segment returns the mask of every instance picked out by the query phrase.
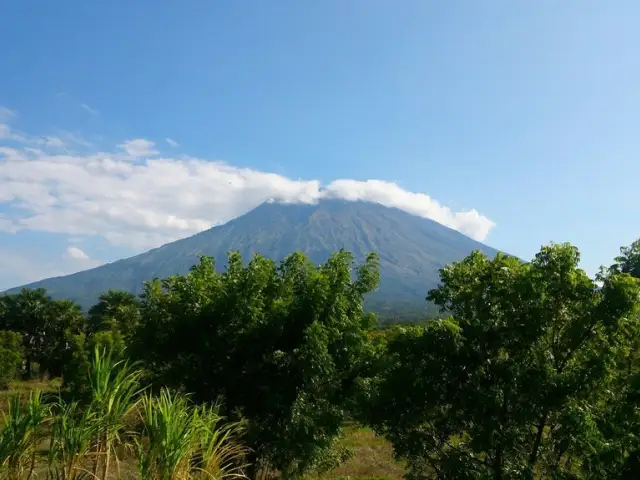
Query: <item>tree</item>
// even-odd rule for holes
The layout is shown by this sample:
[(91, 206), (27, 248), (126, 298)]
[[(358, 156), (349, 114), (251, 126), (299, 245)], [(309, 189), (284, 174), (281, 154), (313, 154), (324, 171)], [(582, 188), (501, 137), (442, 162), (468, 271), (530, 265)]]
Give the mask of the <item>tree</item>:
[(191, 391), (197, 401), (211, 401), (223, 396), (229, 408), (237, 408), (248, 421), (247, 441), (253, 452), (253, 468), (268, 466), (278, 469), (284, 477), (294, 477), (332, 457), (346, 414), (347, 403), (358, 386), (359, 379), (368, 374), (371, 345), (366, 331), (374, 319), (363, 312), (363, 295), (376, 288), (379, 279), (377, 257), (372, 255), (357, 269), (356, 278), (352, 280), (352, 255), (342, 251), (335, 254), (323, 265), (315, 267), (300, 253), (291, 255), (278, 266), (272, 261), (256, 254), (246, 267), (238, 253), (230, 253), (226, 272), (217, 274), (212, 259), (205, 257), (186, 275), (147, 283), (142, 302), (142, 320), (136, 339), (138, 355), (161, 383)]
[(134, 295), (128, 292), (114, 290), (110, 290), (100, 295), (98, 303), (91, 307), (88, 312), (88, 329), (91, 334), (99, 331), (116, 329), (120, 331), (125, 337), (129, 337), (134, 331), (139, 321), (139, 301)]
[(396, 455), (407, 460), (411, 478), (469, 479), (490, 478), (582, 478), (594, 463), (592, 453), (601, 451), (606, 435), (598, 420), (610, 388), (615, 388), (619, 369), (629, 347), (638, 336), (637, 301), (640, 289), (636, 280), (627, 274), (614, 274), (602, 278), (600, 287), (578, 268), (579, 252), (574, 246), (564, 244), (545, 246), (529, 264), (499, 253), (492, 261), (479, 252), (441, 270), (441, 283), (427, 298), (452, 316), (442, 321), (431, 321), (421, 327), (411, 327), (389, 342), (387, 366), (379, 381), (369, 412), (371, 425), (392, 442)]
[(615, 263), (610, 268), (610, 273), (627, 273), (631, 275), (635, 278), (640, 278), (640, 239), (638, 239), (629, 246), (624, 246), (620, 248), (620, 255), (615, 258)]
[[(590, 452), (584, 462), (585, 468), (591, 478), (607, 479), (612, 478), (631, 479), (640, 478), (640, 413), (637, 406), (640, 401), (640, 336), (632, 331), (626, 334), (632, 338), (618, 354), (618, 368), (612, 372), (600, 402), (591, 408), (592, 417), (600, 435), (595, 437), (596, 442), (586, 445), (585, 450)], [(599, 277), (600, 281), (605, 281), (607, 277), (621, 273), (626, 273), (637, 279), (640, 279), (640, 239), (627, 246), (621, 247), (619, 256), (615, 258), (615, 263), (607, 269), (602, 268)]]
[(4, 329), (19, 332), (22, 336), (26, 364), (25, 373), (27, 377), (31, 376), (33, 363), (37, 363), (40, 367), (40, 373), (48, 372), (55, 377), (62, 373), (62, 365), (70, 346), (69, 339), (72, 335), (80, 333), (84, 326), (84, 319), (80, 307), (68, 300), (52, 300), (46, 293), (44, 289), (31, 290), (23, 289), (19, 293), (3, 296), (0, 323), (0, 329)]
[(8, 387), (9, 382), (14, 379), (22, 366), (23, 358), (22, 338), (19, 333), (5, 330), (0, 330), (0, 389), (4, 389)]
[(91, 369), (92, 354), (96, 351), (103, 352), (108, 352), (111, 357), (119, 361), (127, 359), (126, 350), (126, 342), (124, 336), (116, 327), (110, 330), (102, 330), (90, 335), (82, 333), (69, 337), (69, 346), (63, 362), (62, 375), (64, 380), (64, 384), (67, 390), (78, 396), (86, 392), (89, 387), (86, 381), (87, 372)]

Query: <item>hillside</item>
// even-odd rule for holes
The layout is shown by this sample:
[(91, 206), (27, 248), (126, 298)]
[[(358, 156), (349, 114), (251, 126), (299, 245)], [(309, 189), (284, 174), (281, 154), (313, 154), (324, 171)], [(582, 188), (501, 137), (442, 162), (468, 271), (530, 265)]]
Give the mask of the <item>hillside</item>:
[(239, 250), (247, 260), (255, 251), (278, 261), (296, 250), (302, 251), (316, 262), (324, 262), (331, 252), (343, 248), (354, 253), (357, 261), (362, 261), (368, 252), (375, 251), (380, 255), (382, 277), (380, 287), (369, 299), (369, 308), (376, 310), (422, 309), (426, 307), (425, 294), (438, 283), (438, 268), (462, 258), (477, 248), (493, 257), (497, 251), (439, 223), (374, 203), (326, 200), (314, 205), (289, 205), (265, 203), (244, 215), (225, 224), (133, 257), (67, 276), (47, 279), (27, 285), (28, 288), (44, 288), (55, 298), (70, 298), (86, 308), (94, 302), (100, 293), (110, 289), (119, 289), (139, 293), (144, 280), (185, 272), (204, 254), (214, 257), (219, 268), (225, 265), (227, 250)]

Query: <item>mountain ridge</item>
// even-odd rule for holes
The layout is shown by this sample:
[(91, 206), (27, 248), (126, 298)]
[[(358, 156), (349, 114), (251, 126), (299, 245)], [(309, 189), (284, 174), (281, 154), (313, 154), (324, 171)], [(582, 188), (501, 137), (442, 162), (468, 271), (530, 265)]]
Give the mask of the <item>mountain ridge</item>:
[(140, 293), (143, 280), (185, 273), (197, 262), (200, 255), (213, 256), (219, 271), (225, 266), (227, 251), (238, 250), (246, 261), (256, 252), (278, 261), (295, 251), (301, 251), (315, 263), (324, 262), (331, 253), (342, 248), (353, 253), (356, 262), (361, 263), (369, 252), (375, 252), (379, 254), (381, 267), (381, 287), (369, 297), (368, 302), (425, 305), (426, 292), (437, 285), (439, 268), (463, 258), (474, 250), (478, 249), (493, 257), (498, 251), (437, 222), (373, 202), (324, 199), (315, 204), (289, 204), (266, 202), (243, 215), (223, 224), (137, 255), (73, 274), (45, 279), (8, 290), (13, 292), (23, 288), (45, 288), (53, 298), (69, 298), (87, 309), (96, 299), (99, 294), (111, 288)]

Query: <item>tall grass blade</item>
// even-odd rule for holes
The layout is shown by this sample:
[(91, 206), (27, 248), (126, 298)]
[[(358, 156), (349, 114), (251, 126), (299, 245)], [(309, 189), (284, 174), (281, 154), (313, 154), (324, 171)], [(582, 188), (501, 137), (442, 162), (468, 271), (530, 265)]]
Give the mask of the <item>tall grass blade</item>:
[(94, 414), (93, 418), (96, 423), (96, 436), (94, 444), (95, 460), (93, 470), (94, 475), (101, 474), (101, 478), (108, 477), (112, 459), (119, 465), (117, 450), (118, 446), (127, 446), (131, 441), (131, 433), (127, 431), (127, 422), (135, 410), (141, 390), (140, 383), (141, 371), (127, 361), (118, 359), (109, 351), (101, 351), (96, 348), (89, 369), (87, 379), (90, 398), (89, 408)]
[(224, 424), (217, 405), (213, 406), (204, 405), (196, 409), (194, 414), (199, 432), (199, 477), (220, 480), (246, 478), (245, 471), (248, 466), (246, 462), (248, 449), (238, 441), (245, 427), (242, 422), (232, 422)]
[(38, 444), (44, 439), (46, 423), (49, 417), (49, 407), (43, 403), (41, 391), (31, 393), (25, 403), (19, 395), (14, 396), (10, 399), (8, 411), (3, 414), (3, 425), (0, 435), (0, 472), (3, 478), (10, 480), (21, 478), (31, 478), (34, 471)]
[(51, 441), (49, 453), (49, 477), (58, 480), (82, 480), (88, 478), (98, 478), (88, 472), (86, 467), (97, 431), (96, 427), (95, 414), (89, 409), (81, 409), (77, 403), (66, 404), (60, 400), (55, 409), (55, 414), (51, 434)]

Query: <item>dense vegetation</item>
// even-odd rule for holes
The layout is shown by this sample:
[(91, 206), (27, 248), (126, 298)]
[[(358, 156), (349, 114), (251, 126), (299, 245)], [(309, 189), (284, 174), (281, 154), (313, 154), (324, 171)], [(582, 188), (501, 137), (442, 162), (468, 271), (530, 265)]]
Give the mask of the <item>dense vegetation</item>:
[[(350, 456), (340, 439), (349, 423), (365, 424), (390, 442), (409, 479), (499, 479), (542, 478), (575, 479), (640, 478), (640, 419), (636, 405), (640, 397), (640, 240), (592, 279), (578, 267), (579, 251), (569, 244), (544, 246), (530, 263), (500, 254), (491, 259), (478, 251), (440, 271), (440, 285), (428, 293), (428, 300), (441, 309), (443, 318), (381, 330), (363, 307), (364, 298), (379, 282), (379, 257), (372, 255), (354, 269), (352, 255), (341, 250), (319, 267), (297, 252), (279, 264), (256, 254), (247, 265), (238, 253), (230, 253), (224, 273), (217, 273), (212, 258), (205, 257), (186, 274), (147, 282), (141, 296), (110, 290), (84, 315), (74, 303), (50, 299), (43, 290), (26, 290), (0, 298), (0, 381), (5, 387), (12, 377), (61, 376), (65, 380), (59, 395), (12, 399), (0, 435), (0, 478), (30, 478), (35, 471), (45, 478), (119, 478), (121, 460), (134, 458), (137, 471), (133, 478), (166, 479), (282, 476), (294, 478), (331, 469)], [(46, 439), (46, 461), (35, 455)]]

